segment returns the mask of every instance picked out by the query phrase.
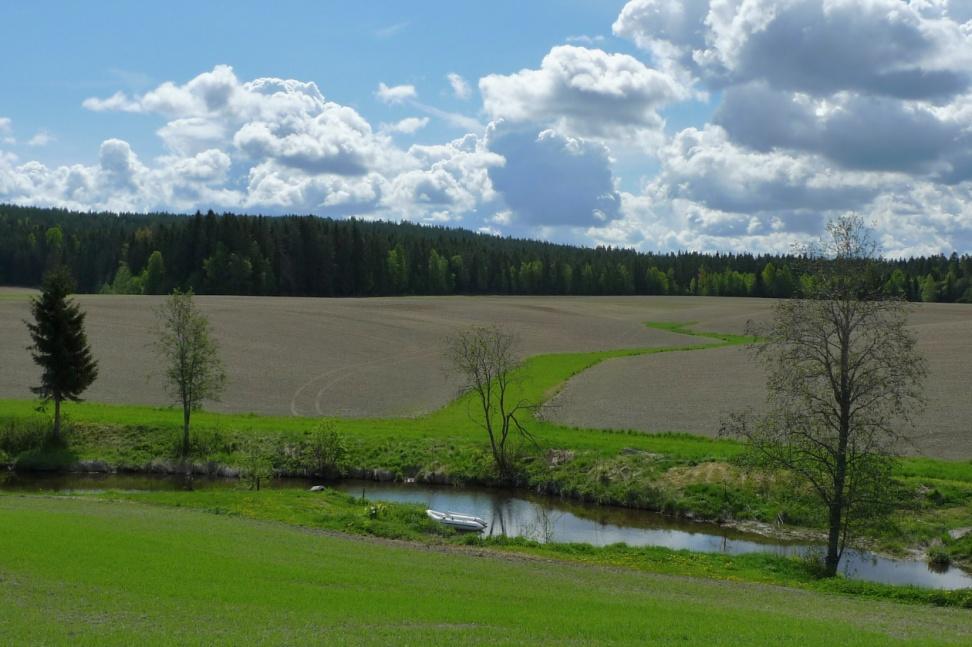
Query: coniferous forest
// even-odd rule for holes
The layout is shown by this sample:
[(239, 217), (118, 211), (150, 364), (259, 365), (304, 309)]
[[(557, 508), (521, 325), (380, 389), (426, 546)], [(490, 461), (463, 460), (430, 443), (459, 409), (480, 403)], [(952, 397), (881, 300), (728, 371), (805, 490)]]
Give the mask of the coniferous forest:
[[(177, 288), (212, 294), (311, 296), (363, 296), (464, 294), (675, 295), (787, 297), (800, 293), (802, 283), (811, 280), (802, 257), (788, 255), (673, 253), (645, 253), (619, 248), (588, 248), (480, 234), (464, 230), (413, 224), (332, 219), (309, 216), (268, 217), (210, 213), (196, 215), (84, 213), (0, 204), (0, 285), (38, 286), (46, 269), (63, 263), (74, 275), (79, 292), (163, 294)], [(885, 259), (872, 267), (871, 283), (913, 301), (972, 302), (972, 255)]]

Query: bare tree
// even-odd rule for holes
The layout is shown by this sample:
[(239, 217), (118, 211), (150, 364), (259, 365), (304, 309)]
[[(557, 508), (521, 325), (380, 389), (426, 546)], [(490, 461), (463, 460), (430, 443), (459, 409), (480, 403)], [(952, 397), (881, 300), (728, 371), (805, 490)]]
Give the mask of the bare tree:
[(925, 361), (916, 349), (916, 339), (906, 326), (909, 307), (902, 300), (884, 295), (868, 281), (868, 269), (876, 250), (860, 217), (846, 217), (830, 222), (821, 245), (807, 251), (813, 268), (802, 298), (780, 301), (768, 326), (749, 326), (763, 340), (752, 348), (767, 370), (768, 413), (759, 417), (747, 414), (733, 416), (723, 426), (723, 432), (745, 438), (754, 454), (768, 467), (783, 469), (806, 483), (827, 511), (828, 541), (824, 568), (826, 575), (835, 575), (848, 539), (856, 527), (891, 509), (891, 461), (900, 446), (904, 431), (913, 426), (913, 416), (924, 407), (923, 384), (926, 373)]
[(532, 440), (531, 436), (520, 420), (521, 414), (534, 408), (529, 402), (516, 398), (512, 388), (513, 383), (512, 374), (517, 364), (514, 353), (516, 339), (514, 335), (495, 326), (485, 327), (475, 327), (460, 331), (450, 340), (447, 353), (454, 369), (463, 378), (463, 391), (473, 393), (478, 411), (474, 418), (487, 433), (493, 458), (500, 475), (507, 476), (512, 475), (515, 459), (515, 449), (511, 441), (511, 437)]
[(188, 456), (190, 445), (190, 422), (191, 412), (199, 409), (205, 399), (218, 399), (225, 385), (226, 377), (216, 342), (212, 335), (211, 326), (207, 318), (195, 305), (192, 291), (184, 292), (175, 289), (158, 310), (158, 337), (155, 347), (163, 364), (167, 390), (175, 402), (183, 406), (183, 433), (181, 451), (183, 457)]

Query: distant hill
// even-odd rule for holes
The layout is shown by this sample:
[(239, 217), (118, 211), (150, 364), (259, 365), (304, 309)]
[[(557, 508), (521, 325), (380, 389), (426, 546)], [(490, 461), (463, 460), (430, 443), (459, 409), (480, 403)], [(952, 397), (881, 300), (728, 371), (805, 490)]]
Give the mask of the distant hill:
[[(194, 215), (87, 213), (0, 204), (0, 285), (38, 286), (46, 267), (65, 262), (76, 278), (79, 292), (166, 293), (176, 287), (214, 294), (313, 296), (354, 296), (468, 294), (688, 295), (786, 297), (796, 294), (808, 277), (801, 258), (790, 255), (710, 254), (687, 252), (657, 254), (610, 247), (590, 248), (508, 238), (437, 226), (302, 216), (273, 217), (207, 213)], [(871, 281), (911, 300), (972, 302), (972, 257), (953, 255), (881, 261), (874, 266)]]

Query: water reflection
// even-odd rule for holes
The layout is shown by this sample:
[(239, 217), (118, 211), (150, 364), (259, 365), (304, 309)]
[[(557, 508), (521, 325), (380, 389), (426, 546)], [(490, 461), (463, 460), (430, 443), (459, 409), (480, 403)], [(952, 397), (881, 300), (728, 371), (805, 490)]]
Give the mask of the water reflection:
[[(531, 497), (498, 491), (387, 484), (367, 482), (338, 484), (336, 488), (360, 494), (363, 489), (369, 499), (417, 503), (434, 509), (472, 514), (483, 518), (489, 524), (485, 532), (487, 536), (525, 537), (541, 542), (587, 543), (596, 546), (624, 543), (630, 546), (653, 546), (733, 555), (759, 552), (787, 556), (800, 556), (819, 550), (819, 546), (779, 543), (709, 524), (683, 522), (643, 511), (574, 504), (547, 497)], [(932, 588), (952, 589), (972, 587), (972, 576), (955, 567), (939, 572), (930, 568), (924, 561), (893, 559), (847, 548), (840, 568), (849, 578), (893, 584), (908, 584)]]
[[(655, 546), (704, 552), (735, 554), (761, 552), (787, 556), (798, 556), (820, 549), (816, 546), (780, 543), (710, 524), (683, 522), (644, 511), (572, 503), (549, 497), (528, 496), (520, 492), (380, 483), (368, 481), (346, 481), (335, 485), (336, 489), (377, 500), (417, 503), (436, 510), (466, 513), (481, 517), (487, 522), (486, 536), (524, 537), (541, 542), (587, 543), (596, 546), (624, 543), (631, 546)], [(22, 475), (0, 472), (0, 489), (18, 491), (173, 490), (240, 487), (236, 479), (186, 479), (182, 476), (109, 474), (101, 475), (83, 474)], [(957, 568), (933, 570), (924, 561), (892, 559), (848, 549), (842, 561), (842, 570), (849, 578), (894, 584), (910, 584), (924, 587), (948, 589), (972, 587), (972, 576)], [(311, 482), (298, 479), (279, 479), (271, 482), (270, 487), (306, 489)]]

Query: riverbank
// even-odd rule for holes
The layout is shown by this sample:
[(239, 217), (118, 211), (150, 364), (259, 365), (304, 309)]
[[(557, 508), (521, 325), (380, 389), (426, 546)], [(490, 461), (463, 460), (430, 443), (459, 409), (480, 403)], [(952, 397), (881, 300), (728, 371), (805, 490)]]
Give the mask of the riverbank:
[(0, 494), (0, 508), (4, 498), (15, 497), (40, 501), (55, 498), (194, 510), (208, 514), (280, 523), (301, 528), (389, 540), (462, 554), (513, 554), (559, 562), (581, 563), (661, 574), (777, 585), (816, 591), (918, 604), (972, 608), (972, 589), (944, 590), (883, 584), (840, 577), (819, 579), (812, 564), (806, 559), (759, 552), (732, 554), (677, 550), (656, 546), (631, 546), (619, 543), (599, 547), (586, 544), (555, 542), (540, 542), (523, 537), (487, 537), (459, 533), (429, 520), (425, 514), (425, 506), (367, 499), (332, 489), (316, 492), (288, 489), (253, 491), (224, 488), (191, 491), (135, 491), (73, 492), (60, 495), (24, 495)]
[(625, 567), (565, 561), (551, 556), (500, 552), (484, 546), (456, 547), (353, 536), (229, 514), (126, 501), (103, 501), (89, 498), (0, 496), (0, 615), (5, 638), (17, 644), (266, 644), (332, 642), (344, 644), (560, 644), (571, 642), (704, 645), (797, 644), (811, 647), (837, 644), (941, 646), (967, 644), (972, 636), (972, 621), (967, 611), (753, 583), (658, 574)]
[[(677, 434), (652, 434), (574, 429), (534, 418), (529, 427), (538, 444), (521, 446), (517, 472), (510, 480), (496, 477), (483, 435), (471, 416), (471, 399), (462, 397), (437, 412), (416, 418), (378, 419), (333, 419), (328, 422), (340, 437), (344, 455), (331, 469), (334, 477), (514, 488), (581, 501), (657, 511), (676, 517), (757, 526), (771, 537), (812, 536), (824, 523), (812, 500), (780, 475), (748, 471), (738, 462), (744, 448), (737, 442)], [(187, 462), (176, 458), (182, 414), (174, 409), (82, 403), (67, 405), (67, 445), (53, 448), (40, 442), (49, 423), (30, 401), (0, 401), (0, 458), (19, 470), (72, 470), (102, 472), (162, 473), (237, 476), (246, 470), (255, 448), (279, 476), (304, 476), (318, 469), (310, 456), (319, 419), (199, 413), (193, 417), (193, 450)], [(972, 463), (910, 458), (900, 460), (894, 485), (901, 490), (901, 504), (892, 521), (863, 537), (867, 548), (893, 555), (922, 553), (930, 549), (944, 551), (956, 563), (972, 565), (972, 537), (953, 538), (950, 533), (972, 525)], [(742, 336), (688, 331), (683, 325), (651, 324), (665, 330), (706, 339), (706, 343), (647, 349), (537, 356), (526, 360), (516, 373), (514, 397), (538, 403), (548, 400), (569, 377), (605, 359), (636, 354), (694, 352), (752, 341)]]

